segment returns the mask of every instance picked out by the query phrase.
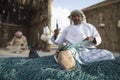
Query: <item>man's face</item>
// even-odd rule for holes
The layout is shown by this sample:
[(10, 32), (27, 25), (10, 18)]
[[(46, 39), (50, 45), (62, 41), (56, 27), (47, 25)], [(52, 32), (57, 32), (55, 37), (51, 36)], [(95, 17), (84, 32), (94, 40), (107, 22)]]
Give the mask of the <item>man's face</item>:
[(21, 38), (23, 36), (21, 35), (17, 35), (17, 38)]
[(82, 20), (82, 16), (79, 14), (73, 14), (72, 17), (72, 19), (75, 25), (76, 25), (80, 24)]

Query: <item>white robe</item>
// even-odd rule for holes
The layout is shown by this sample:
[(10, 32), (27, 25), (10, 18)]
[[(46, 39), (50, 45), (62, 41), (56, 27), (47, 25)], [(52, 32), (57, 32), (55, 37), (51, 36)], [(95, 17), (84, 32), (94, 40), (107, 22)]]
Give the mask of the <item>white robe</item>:
[(99, 49), (91, 49), (91, 50), (87, 48), (96, 48), (95, 46), (99, 45), (101, 43), (101, 39), (100, 35), (95, 27), (92, 25), (91, 24), (82, 22), (81, 24), (77, 25), (71, 25), (66, 28), (65, 29), (59, 37), (55, 40), (54, 41), (54, 37), (51, 38), (52, 42), (56, 43), (56, 44), (60, 45), (64, 43), (72, 44), (76, 44), (82, 42), (85, 38), (89, 37), (93, 37), (95, 38), (97, 43), (96, 44), (92, 43), (88, 44), (90, 45), (84, 46), (86, 47), (81, 49), (83, 50), (80, 49), (79, 53), (76, 53), (75, 49), (71, 50), (73, 54), (73, 55), (77, 61), (81, 63), (81, 62), (84, 63), (97, 61), (109, 59), (114, 59), (113, 55), (110, 51)]

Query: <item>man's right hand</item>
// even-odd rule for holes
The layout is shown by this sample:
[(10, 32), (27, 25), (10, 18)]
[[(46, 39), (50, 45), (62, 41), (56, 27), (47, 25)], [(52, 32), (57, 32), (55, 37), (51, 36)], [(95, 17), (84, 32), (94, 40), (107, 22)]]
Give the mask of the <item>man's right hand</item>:
[(11, 43), (9, 42), (8, 41), (7, 46), (11, 46)]
[(56, 39), (59, 33), (60, 29), (55, 29), (54, 32), (54, 36)]

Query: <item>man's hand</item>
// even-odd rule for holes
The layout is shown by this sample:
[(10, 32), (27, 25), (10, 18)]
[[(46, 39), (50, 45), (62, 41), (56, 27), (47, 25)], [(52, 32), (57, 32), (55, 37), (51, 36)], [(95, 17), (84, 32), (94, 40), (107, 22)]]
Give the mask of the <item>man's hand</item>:
[(83, 40), (88, 40), (88, 41), (93, 43), (93, 42), (95, 38), (93, 37), (88, 37)]
[(9, 42), (8, 41), (7, 46), (12, 46), (12, 44), (13, 43)]
[(59, 33), (60, 29), (55, 29), (54, 31), (54, 35), (55, 39), (56, 39)]

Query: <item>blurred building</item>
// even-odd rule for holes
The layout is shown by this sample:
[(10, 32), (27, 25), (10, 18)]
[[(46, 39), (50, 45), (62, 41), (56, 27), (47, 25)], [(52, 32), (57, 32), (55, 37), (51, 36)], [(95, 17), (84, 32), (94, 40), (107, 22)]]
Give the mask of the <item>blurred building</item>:
[(101, 48), (102, 48), (117, 52), (120, 52), (120, 35), (119, 37), (120, 33), (120, 0), (106, 0), (102, 2), (89, 7), (82, 10), (86, 16), (86, 18), (87, 22), (88, 22), (94, 25), (98, 30), (99, 31), (102, 38), (102, 44), (98, 47)]

